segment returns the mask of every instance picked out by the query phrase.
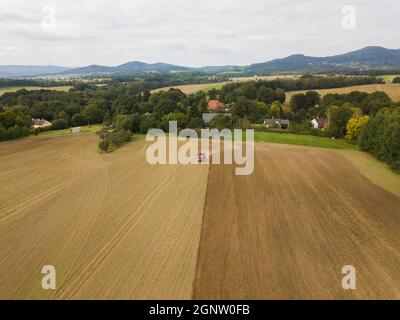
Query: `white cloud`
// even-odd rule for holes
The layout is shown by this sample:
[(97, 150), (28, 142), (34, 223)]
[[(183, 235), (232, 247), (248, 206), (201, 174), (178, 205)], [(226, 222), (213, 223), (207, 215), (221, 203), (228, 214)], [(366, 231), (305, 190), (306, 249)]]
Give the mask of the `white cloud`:
[[(264, 61), (297, 53), (313, 55), (330, 55), (360, 48), (369, 45), (380, 45), (390, 47), (400, 47), (400, 39), (393, 34), (399, 27), (400, 2), (389, 0), (352, 0), (352, 2), (332, 0), (247, 0), (111, 0), (0, 0), (0, 43), (2, 47), (0, 64), (54, 64), (78, 66), (92, 63), (114, 65), (133, 60), (152, 62), (161, 61), (190, 66), (229, 64), (246, 64)], [(342, 18), (341, 7), (350, 4), (357, 9), (357, 30), (344, 30), (341, 25)], [(42, 9), (47, 6), (54, 7), (56, 11), (56, 28), (47, 30), (42, 25), (43, 15)], [(3, 50), (8, 47), (13, 47), (19, 50)]]

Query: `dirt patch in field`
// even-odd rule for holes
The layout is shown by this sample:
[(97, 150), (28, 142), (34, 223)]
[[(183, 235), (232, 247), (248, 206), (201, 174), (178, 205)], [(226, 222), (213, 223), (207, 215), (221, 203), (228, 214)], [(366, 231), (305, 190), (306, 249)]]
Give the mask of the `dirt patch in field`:
[[(358, 171), (346, 158), (332, 151), (283, 145), (257, 144), (255, 174), (247, 177), (236, 177), (233, 166), (211, 166), (194, 294), (194, 299), (400, 299), (400, 198), (376, 186), (363, 176)], [(342, 289), (342, 268), (347, 265), (354, 265), (357, 271), (357, 290), (346, 291)]]
[[(149, 166), (145, 156), (146, 146), (144, 142), (134, 142), (111, 154), (103, 155), (97, 151), (98, 136), (93, 135), (73, 136), (30, 140), (0, 144), (0, 299), (191, 299), (206, 191), (208, 166)], [(54, 265), (57, 271), (57, 291), (44, 291), (41, 286), (41, 268), (45, 265)]]

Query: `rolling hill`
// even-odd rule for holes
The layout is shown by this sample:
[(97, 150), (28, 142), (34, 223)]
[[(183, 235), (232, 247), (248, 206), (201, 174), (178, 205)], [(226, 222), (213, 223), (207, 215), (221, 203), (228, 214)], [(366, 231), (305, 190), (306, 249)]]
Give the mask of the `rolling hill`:
[(235, 66), (231, 65), (221, 66), (208, 66), (196, 68), (182, 66), (159, 62), (151, 64), (138, 61), (129, 62), (121, 65), (115, 66), (91, 65), (78, 68), (70, 68), (55, 66), (0, 66), (0, 77), (16, 77), (27, 76), (50, 75), (76, 76), (95, 75), (133, 75), (153, 72), (158, 73), (183, 72), (190, 71), (210, 74), (235, 73), (245, 75), (283, 73), (326, 72), (351, 71), (356, 71), (374, 69), (393, 69), (400, 68), (400, 49), (391, 49), (375, 46), (371, 46), (359, 50), (343, 54), (325, 57), (318, 57), (306, 56), (302, 54), (296, 54), (280, 59), (276, 59), (262, 63), (258, 63), (247, 66)]
[(44, 66), (22, 65), (0, 65), (0, 77), (17, 77), (24, 76), (29, 77), (47, 74), (52, 74), (64, 72), (71, 69), (71, 68), (59, 66)]
[(93, 65), (85, 67), (75, 69), (67, 70), (61, 74), (80, 75), (107, 74), (138, 74), (152, 72), (163, 73), (167, 73), (177, 71), (185, 71), (190, 70), (190, 68), (164, 63), (159, 62), (159, 63), (150, 64), (142, 62), (137, 61), (133, 61), (118, 66), (112, 67), (97, 65)]
[(280, 72), (307, 71), (324, 71), (347, 70), (355, 70), (376, 69), (393, 68), (400, 67), (400, 49), (388, 49), (381, 47), (370, 46), (363, 49), (344, 54), (327, 57), (314, 57), (297, 54), (281, 59), (276, 59), (268, 62), (255, 64), (245, 67), (245, 71), (253, 73)]

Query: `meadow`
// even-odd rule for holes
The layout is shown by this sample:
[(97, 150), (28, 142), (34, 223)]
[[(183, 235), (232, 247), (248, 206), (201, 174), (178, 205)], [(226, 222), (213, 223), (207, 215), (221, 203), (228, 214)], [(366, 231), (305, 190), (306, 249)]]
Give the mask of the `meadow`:
[(400, 77), (400, 74), (396, 74), (398, 75), (388, 75), (380, 76), (378, 77), (383, 78), (386, 84), (390, 84), (392, 83), (394, 78), (399, 77)]
[[(29, 139), (36, 139), (40, 138), (58, 136), (69, 135), (73, 135), (73, 133), (71, 133), (71, 129), (64, 129), (60, 130), (56, 130), (46, 131), (42, 132), (37, 135), (32, 135), (27, 138)], [(82, 126), (81, 129), (81, 133), (95, 133), (101, 130), (104, 127), (101, 125), (93, 125), (89, 126)]]
[(358, 149), (355, 145), (347, 143), (343, 140), (339, 139), (333, 139), (308, 135), (303, 135), (287, 133), (264, 132), (256, 131), (255, 134), (255, 141), (260, 142), (265, 142), (282, 144), (301, 145), (306, 146), (323, 148), (342, 149)]
[(6, 87), (0, 88), (0, 95), (3, 95), (4, 93), (11, 92), (15, 92), (21, 90), (26, 90), (30, 91), (39, 90), (50, 90), (67, 92), (68, 91), (73, 87), (69, 86), (62, 86), (46, 87), (26, 86), (22, 87)]

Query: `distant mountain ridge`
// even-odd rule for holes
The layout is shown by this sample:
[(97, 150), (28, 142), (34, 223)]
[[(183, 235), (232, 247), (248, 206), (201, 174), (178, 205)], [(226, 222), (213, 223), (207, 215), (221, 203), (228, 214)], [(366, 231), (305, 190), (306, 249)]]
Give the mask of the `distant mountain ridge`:
[(187, 71), (192, 69), (190, 68), (159, 62), (159, 63), (150, 64), (138, 61), (133, 61), (118, 66), (112, 67), (97, 65), (93, 65), (85, 67), (67, 70), (61, 74), (81, 75), (104, 74), (137, 74), (141, 73), (150, 72), (167, 73), (175, 71)]
[(51, 74), (64, 72), (73, 68), (58, 66), (51, 66), (53, 65), (45, 66), (23, 65), (0, 65), (0, 77), (7, 77), (30, 76), (34, 76), (44, 74)]
[(138, 61), (133, 61), (114, 67), (98, 65), (92, 65), (79, 68), (73, 68), (54, 66), (0, 66), (0, 77), (7, 77), (53, 75), (67, 76), (68, 75), (84, 76), (89, 75), (133, 75), (153, 72), (162, 73), (193, 71), (210, 73), (235, 72), (239, 72), (245, 74), (265, 74), (283, 72), (291, 73), (296, 72), (322, 72), (335, 71), (379, 69), (400, 68), (400, 49), (389, 49), (377, 46), (371, 46), (359, 50), (339, 55), (324, 57), (314, 57), (297, 54), (280, 59), (275, 59), (267, 62), (254, 64), (247, 66), (236, 66), (232, 65), (220, 66), (210, 66), (195, 68), (181, 66), (160, 62), (151, 64)]
[(282, 59), (276, 59), (268, 62), (251, 65), (245, 68), (249, 72), (282, 72), (331, 70), (359, 70), (372, 69), (393, 68), (400, 67), (400, 49), (388, 49), (381, 47), (372, 46), (344, 54), (326, 57), (312, 57), (299, 54), (290, 56)]

